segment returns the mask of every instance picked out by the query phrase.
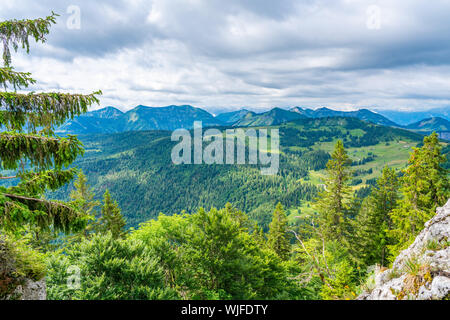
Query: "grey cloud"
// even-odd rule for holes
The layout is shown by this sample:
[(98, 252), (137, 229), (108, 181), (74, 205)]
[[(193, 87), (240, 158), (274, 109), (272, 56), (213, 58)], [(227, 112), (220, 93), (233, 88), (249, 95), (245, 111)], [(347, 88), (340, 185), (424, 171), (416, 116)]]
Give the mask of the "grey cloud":
[[(45, 76), (41, 88), (81, 88), (85, 90), (102, 85), (106, 87), (102, 101), (128, 107), (135, 103), (157, 105), (183, 103), (229, 107), (243, 105), (266, 108), (270, 105), (324, 104), (339, 105), (377, 105), (380, 109), (395, 106), (447, 106), (449, 97), (446, 92), (450, 81), (450, 21), (450, 2), (441, 0), (431, 3), (420, 0), (393, 1), (389, 0), (368, 1), (282, 0), (277, 1), (247, 0), (128, 0), (40, 0), (15, 0), (14, 4), (0, 3), (0, 19), (41, 17), (53, 11), (61, 14), (48, 39), (47, 45), (34, 45), (32, 54), (37, 60), (48, 59), (60, 63), (57, 75), (47, 74), (43, 68), (32, 64), (36, 72)], [(68, 5), (78, 5), (81, 10), (81, 30), (69, 30), (66, 26)], [(367, 28), (367, 8), (375, 3), (381, 10), (381, 25), (379, 31)], [(75, 61), (90, 65), (85, 69), (63, 76), (64, 69), (81, 68)], [(105, 81), (97, 80), (90, 73), (104, 72)], [(18, 54), (17, 61), (22, 63), (23, 57)]]
[[(51, 33), (47, 36), (48, 43), (61, 49), (58, 53), (48, 52), (41, 46), (37, 46), (37, 53), (45, 55), (54, 55), (60, 59), (71, 59), (81, 56), (101, 56), (121, 49), (138, 47), (150, 39), (153, 32), (158, 33), (145, 21), (151, 6), (148, 1), (137, 7), (131, 6), (129, 1), (123, 0), (94, 1), (90, 0), (42, 0), (38, 1), (16, 0), (13, 7), (2, 10), (2, 19), (19, 19), (43, 17), (50, 15), (52, 11), (59, 14), (56, 25), (52, 26)], [(72, 14), (66, 10), (73, 5), (80, 7), (80, 29), (69, 29), (66, 24)]]

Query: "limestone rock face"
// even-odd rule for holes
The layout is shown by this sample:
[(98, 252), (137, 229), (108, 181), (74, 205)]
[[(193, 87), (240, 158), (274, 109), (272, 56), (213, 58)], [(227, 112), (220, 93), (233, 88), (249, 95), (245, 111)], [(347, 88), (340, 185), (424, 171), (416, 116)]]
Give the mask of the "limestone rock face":
[(46, 300), (46, 285), (45, 278), (44, 278), (38, 281), (33, 281), (29, 279), (26, 280), (24, 284), (17, 287), (13, 295), (17, 295), (21, 300)]
[(397, 257), (393, 264), (393, 268), (383, 271), (376, 270), (374, 278), (375, 284), (374, 289), (368, 292), (363, 293), (357, 298), (363, 300), (380, 300), (413, 299), (427, 300), (448, 298), (450, 294), (450, 198), (446, 205), (436, 210), (436, 215), (426, 223), (424, 228), (409, 247), (401, 252)]

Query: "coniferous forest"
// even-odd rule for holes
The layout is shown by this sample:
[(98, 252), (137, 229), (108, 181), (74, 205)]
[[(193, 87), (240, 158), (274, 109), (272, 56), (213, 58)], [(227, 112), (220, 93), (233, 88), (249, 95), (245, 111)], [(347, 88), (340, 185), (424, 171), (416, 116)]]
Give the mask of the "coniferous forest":
[[(30, 72), (15, 70), (13, 53), (19, 50), (33, 55), (31, 43), (44, 43), (58, 16), (53, 12), (49, 17), (31, 20), (11, 20), (0, 22), (0, 37), (2, 41), (2, 66), (0, 70), (0, 122), (2, 129), (0, 133), (0, 299), (20, 299), (16, 289), (27, 281), (46, 281), (46, 299), (58, 300), (352, 300), (371, 288), (375, 270), (391, 268), (396, 257), (413, 243), (426, 224), (450, 198), (449, 165), (450, 144), (434, 133), (423, 135), (397, 127), (389, 127), (354, 118), (339, 117), (303, 118), (253, 128), (279, 129), (280, 135), (280, 167), (277, 175), (261, 176), (259, 166), (249, 164), (239, 165), (174, 165), (169, 157), (174, 143), (168, 130), (138, 131), (107, 134), (57, 135), (55, 130), (67, 121), (83, 114), (100, 102), (102, 91), (94, 87), (92, 93), (26, 92), (21, 91), (36, 83)], [(409, 274), (420, 275), (423, 265), (411, 261)], [(450, 245), (447, 239), (435, 245), (441, 249)], [(412, 292), (396, 292), (399, 298)]]

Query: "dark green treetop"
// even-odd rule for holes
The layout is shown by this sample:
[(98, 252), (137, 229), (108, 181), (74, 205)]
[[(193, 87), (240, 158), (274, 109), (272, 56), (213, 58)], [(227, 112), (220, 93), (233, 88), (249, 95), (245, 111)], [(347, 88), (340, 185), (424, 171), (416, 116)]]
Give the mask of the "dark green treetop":
[(402, 196), (397, 207), (390, 214), (394, 226), (391, 234), (398, 244), (391, 246), (391, 251), (394, 257), (401, 250), (409, 245), (423, 228), (426, 221), (432, 218), (435, 214), (437, 207), (444, 205), (450, 196), (450, 184), (447, 175), (448, 171), (442, 166), (446, 161), (446, 157), (441, 154), (441, 148), (438, 137), (436, 133), (432, 133), (431, 135), (424, 138), (423, 146), (419, 148), (414, 148), (409, 160), (408, 167), (404, 170), (402, 180), (402, 185), (400, 189)]
[(109, 191), (108, 188), (105, 192), (103, 200), (103, 205), (101, 209), (101, 215), (99, 221), (100, 225), (99, 228), (102, 233), (111, 232), (113, 238), (117, 238), (125, 236), (124, 229), (126, 222), (124, 218), (121, 213), (121, 210), (117, 202), (113, 199), (112, 199)]
[(291, 248), (289, 239), (288, 226), (288, 220), (285, 212), (281, 203), (278, 203), (273, 213), (273, 217), (269, 227), (268, 237), (267, 244), (278, 256), (284, 260), (288, 260)]
[(348, 183), (350, 179), (350, 168), (351, 161), (344, 147), (342, 140), (338, 140), (330, 159), (327, 164), (327, 177), (325, 183), (325, 190), (319, 194), (314, 205), (319, 213), (319, 222), (322, 235), (327, 239), (340, 239), (344, 234), (346, 214), (349, 208), (350, 193), (351, 189)]

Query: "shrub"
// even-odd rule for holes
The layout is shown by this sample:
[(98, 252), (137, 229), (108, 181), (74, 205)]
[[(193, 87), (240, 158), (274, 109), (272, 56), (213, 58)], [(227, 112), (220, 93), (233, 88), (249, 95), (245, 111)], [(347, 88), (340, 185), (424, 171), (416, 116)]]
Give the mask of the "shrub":
[(39, 252), (30, 248), (27, 244), (26, 240), (13, 240), (5, 235), (0, 235), (0, 299), (13, 298), (20, 298), (16, 296), (11, 296), (18, 285), (22, 285), (26, 278), (36, 281), (42, 279), (45, 275), (45, 267), (43, 255)]
[[(64, 253), (55, 253), (47, 258), (48, 270), (47, 280), (48, 294), (48, 299), (130, 300), (162, 300), (173, 299), (177, 297), (176, 293), (166, 286), (164, 273), (155, 258), (153, 253), (145, 246), (143, 242), (135, 239), (131, 240), (114, 239), (109, 232), (107, 235), (95, 235), (90, 241), (84, 240), (67, 248)], [(79, 274), (71, 273), (75, 270), (79, 270)], [(73, 278), (79, 276), (78, 280)], [(71, 283), (71, 279), (76, 280)]]

